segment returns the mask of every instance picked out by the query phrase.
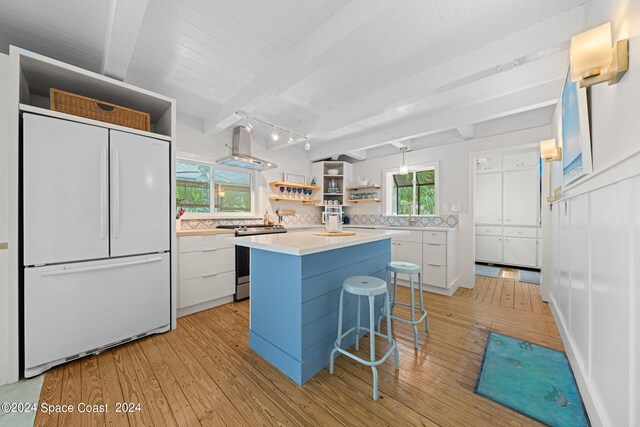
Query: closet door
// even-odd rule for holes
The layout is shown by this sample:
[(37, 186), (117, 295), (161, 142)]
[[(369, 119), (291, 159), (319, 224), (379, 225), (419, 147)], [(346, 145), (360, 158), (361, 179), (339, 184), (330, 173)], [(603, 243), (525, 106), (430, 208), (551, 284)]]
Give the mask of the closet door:
[(517, 226), (535, 226), (539, 225), (539, 191), (540, 181), (537, 169), (528, 169), (526, 170), (520, 170), (508, 171), (504, 173), (504, 225)]
[(475, 220), (476, 224), (498, 225), (502, 225), (502, 203), (503, 199), (502, 194), (503, 181), (502, 172), (496, 172), (494, 173), (484, 173), (476, 175), (475, 210)]

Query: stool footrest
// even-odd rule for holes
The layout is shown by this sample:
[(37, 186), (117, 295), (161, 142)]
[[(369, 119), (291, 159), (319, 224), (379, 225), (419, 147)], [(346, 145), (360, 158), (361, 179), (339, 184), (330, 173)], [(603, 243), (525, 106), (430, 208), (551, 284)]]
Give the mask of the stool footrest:
[[(420, 309), (416, 307), (415, 310), (418, 310), (421, 314), (420, 318), (413, 321), (412, 320), (403, 318), (392, 315), (391, 314), (390, 319), (414, 325), (416, 325), (422, 322), (423, 322), (427, 315), (427, 314), (426, 310), (420, 310)], [(383, 318), (387, 317), (387, 314), (383, 310), (379, 319), (379, 323)]]
[(334, 349), (340, 353), (357, 361), (368, 366), (378, 366), (386, 361), (391, 354), (396, 348), (396, 343), (393, 339), (386, 352), (381, 358), (374, 361), (366, 360), (348, 351), (338, 347), (337, 343), (334, 344)]

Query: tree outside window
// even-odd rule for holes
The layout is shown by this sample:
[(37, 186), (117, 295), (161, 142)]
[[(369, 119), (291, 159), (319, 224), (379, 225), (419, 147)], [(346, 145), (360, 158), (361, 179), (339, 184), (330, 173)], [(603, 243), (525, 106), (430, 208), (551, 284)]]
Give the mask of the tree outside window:
[(393, 215), (436, 215), (436, 202), (435, 169), (428, 169), (426, 170), (412, 171), (407, 174), (393, 174), (392, 179)]
[(210, 165), (186, 161), (176, 161), (176, 198), (180, 200), (181, 207), (188, 213), (252, 213), (252, 177), (251, 173), (231, 171), (224, 169), (215, 169)]

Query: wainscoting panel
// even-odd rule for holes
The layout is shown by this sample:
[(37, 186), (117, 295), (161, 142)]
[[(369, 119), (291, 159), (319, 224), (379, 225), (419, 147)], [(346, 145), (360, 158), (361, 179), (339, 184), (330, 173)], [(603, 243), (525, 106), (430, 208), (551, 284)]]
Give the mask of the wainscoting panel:
[(552, 234), (551, 243), (551, 274), (550, 295), (569, 353), (573, 356), (572, 365), (576, 375), (586, 387), (589, 398), (597, 412), (601, 423), (607, 426), (628, 426), (637, 425), (639, 375), (637, 367), (640, 363), (638, 347), (638, 323), (640, 307), (638, 292), (640, 245), (640, 178), (625, 180), (555, 204), (551, 219)]

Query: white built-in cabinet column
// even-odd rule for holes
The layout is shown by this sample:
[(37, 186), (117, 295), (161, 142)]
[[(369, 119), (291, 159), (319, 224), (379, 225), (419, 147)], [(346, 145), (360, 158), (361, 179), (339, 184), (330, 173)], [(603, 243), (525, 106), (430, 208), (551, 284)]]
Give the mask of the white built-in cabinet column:
[(540, 245), (540, 183), (538, 151), (531, 150), (521, 152), (497, 154), (476, 159), (475, 190), (474, 194), (475, 206), (476, 242), (476, 261), (525, 267), (540, 267), (539, 249)]

